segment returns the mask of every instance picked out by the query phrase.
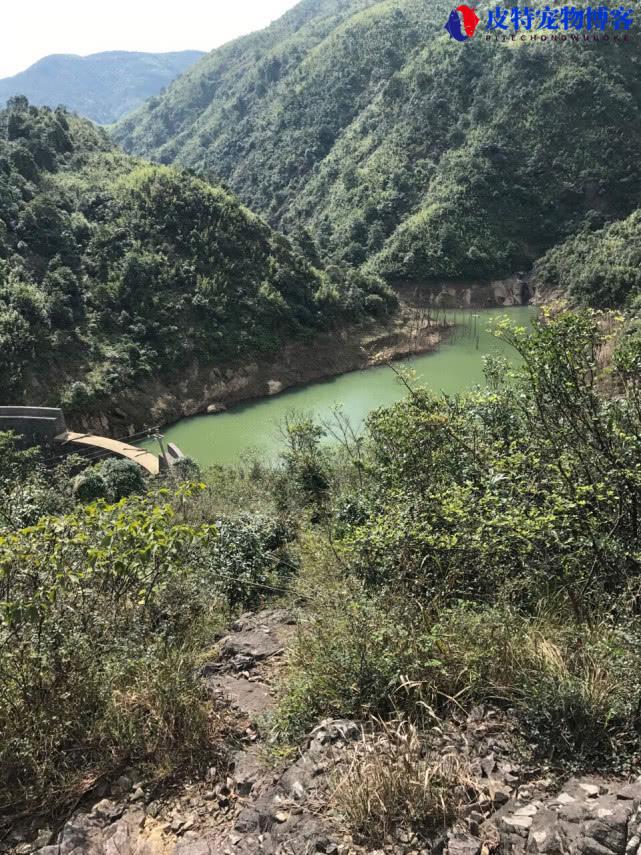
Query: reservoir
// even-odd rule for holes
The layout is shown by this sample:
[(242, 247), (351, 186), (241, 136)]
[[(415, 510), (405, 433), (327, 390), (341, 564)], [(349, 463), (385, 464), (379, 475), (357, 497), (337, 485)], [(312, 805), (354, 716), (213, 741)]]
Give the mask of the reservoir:
[[(185, 419), (163, 430), (165, 441), (175, 443), (183, 452), (204, 467), (214, 464), (234, 464), (253, 456), (274, 457), (282, 445), (279, 427), (287, 415), (294, 412), (312, 415), (318, 420), (329, 419), (335, 406), (339, 404), (355, 428), (361, 426), (369, 413), (378, 407), (392, 404), (402, 399), (407, 393), (390, 366), (378, 366), (353, 372), (286, 391), (276, 396), (238, 404), (223, 414)], [(454, 394), (484, 383), (483, 356), (489, 354), (502, 354), (515, 363), (516, 355), (509, 346), (498, 340), (487, 330), (492, 321), (506, 316), (516, 325), (528, 327), (537, 311), (534, 307), (511, 307), (498, 309), (447, 312), (447, 321), (457, 325), (443, 340), (436, 351), (404, 360), (398, 364), (410, 367), (416, 374), (415, 384), (429, 387), (435, 391)], [(142, 445), (156, 452), (158, 448), (156, 440), (148, 440)]]

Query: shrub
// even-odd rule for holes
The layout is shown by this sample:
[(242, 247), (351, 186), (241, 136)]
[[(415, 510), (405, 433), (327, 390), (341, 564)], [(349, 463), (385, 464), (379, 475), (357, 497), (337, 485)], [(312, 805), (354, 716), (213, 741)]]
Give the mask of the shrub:
[(79, 501), (88, 503), (100, 499), (106, 498), (108, 494), (108, 487), (105, 479), (97, 468), (92, 467), (79, 474), (74, 481), (73, 491), (75, 496)]
[(4, 690), (0, 696), (0, 730), (4, 736), (0, 759), (0, 813), (11, 813), (27, 806), (56, 812), (123, 763), (137, 760), (170, 773), (188, 758), (206, 760), (212, 751), (208, 713), (195, 673), (195, 648), (202, 635), (220, 623), (223, 603), (211, 596), (217, 582), (210, 556), (218, 535), (216, 527), (179, 524), (170, 504), (157, 504), (149, 497), (133, 497), (111, 507), (102, 503), (81, 506), (65, 517), (43, 518), (32, 528), (0, 536), (0, 653)]
[(483, 701), (515, 708), (531, 741), (537, 743), (540, 751), (553, 758), (577, 761), (581, 758), (622, 761), (638, 744), (638, 713), (641, 702), (641, 636), (638, 625), (616, 626), (606, 620), (592, 626), (577, 625), (558, 616), (530, 618), (502, 608), (482, 609), (471, 606), (460, 606), (442, 613), (432, 630), (438, 667), (431, 678), (434, 700), (456, 697), (459, 704)]
[(107, 459), (96, 467), (105, 482), (106, 488), (106, 498), (111, 502), (117, 502), (135, 493), (142, 493), (145, 489), (145, 479), (142, 468), (132, 461), (119, 459)]

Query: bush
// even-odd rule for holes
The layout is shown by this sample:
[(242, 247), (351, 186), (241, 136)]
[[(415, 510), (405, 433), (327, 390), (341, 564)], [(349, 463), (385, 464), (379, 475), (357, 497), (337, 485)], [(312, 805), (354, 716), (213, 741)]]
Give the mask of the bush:
[(628, 626), (614, 626), (611, 622), (603, 621), (590, 627), (565, 621), (561, 616), (531, 618), (503, 608), (483, 609), (466, 605), (442, 612), (432, 630), (436, 668), (431, 678), (431, 689), (435, 703), (456, 697), (458, 704), (468, 704), (484, 701), (515, 709), (531, 742), (538, 744), (538, 750), (550, 758), (574, 761), (614, 760), (624, 766), (624, 759), (638, 744), (638, 713), (641, 702), (641, 629), (636, 622)]
[(146, 482), (142, 468), (132, 461), (117, 459), (107, 459), (96, 467), (97, 471), (104, 480), (106, 487), (106, 499), (111, 502), (117, 502), (135, 493), (140, 493), (145, 490)]
[(75, 478), (74, 482), (73, 491), (75, 496), (79, 501), (88, 503), (100, 499), (106, 498), (108, 494), (108, 487), (105, 479), (97, 468), (92, 467), (81, 473)]
[(4, 736), (0, 759), (0, 803), (4, 812), (16, 812), (25, 806), (55, 812), (123, 763), (140, 761), (150, 769), (171, 772), (188, 759), (207, 762), (215, 753), (202, 689), (195, 675), (195, 649), (221, 620), (224, 604), (211, 595), (216, 588), (216, 565), (209, 559), (219, 536), (216, 527), (179, 524), (170, 504), (157, 504), (149, 497), (134, 497), (113, 506), (98, 503), (80, 507), (65, 517), (42, 518), (33, 528), (0, 536), (0, 648), (4, 690), (0, 697), (0, 730)]

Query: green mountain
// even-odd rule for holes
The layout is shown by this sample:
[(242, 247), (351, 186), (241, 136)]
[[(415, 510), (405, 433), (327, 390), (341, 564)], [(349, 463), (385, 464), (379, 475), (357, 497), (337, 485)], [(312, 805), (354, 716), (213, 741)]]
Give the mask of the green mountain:
[(114, 392), (127, 391), (144, 378), (171, 377), (193, 365), (224, 364), (275, 351), (286, 341), (373, 314), (384, 314), (396, 301), (383, 282), (355, 273), (325, 272), (315, 268), (286, 240), (224, 190), (177, 169), (147, 164), (118, 150), (101, 129), (62, 110), (30, 107), (24, 98), (16, 98), (0, 116), (0, 386), (3, 402), (61, 403), (73, 411), (96, 408)]
[(103, 52), (82, 57), (68, 54), (52, 55), (43, 58), (21, 73), (0, 80), (0, 104), (4, 105), (12, 96), (25, 95), (32, 104), (54, 107), (63, 104), (68, 108), (101, 124), (113, 123), (151, 96), (159, 94), (171, 81), (184, 72), (202, 56), (204, 52), (187, 50), (169, 53), (149, 53), (118, 51)]
[(627, 44), (487, 41), (484, 31), (463, 45), (450, 39), (443, 27), (452, 4), (411, 0), (384, 2), (361, 0), (306, 0), (269, 28), (213, 51), (160, 95), (117, 124), (114, 136), (129, 150), (168, 163), (180, 163), (224, 181), (243, 201), (285, 232), (303, 222), (309, 229), (324, 257), (381, 272), (389, 281), (487, 279), (527, 267), (545, 251), (584, 226), (598, 227), (632, 212), (641, 197), (641, 162), (636, 151), (641, 131), (641, 42), (633, 35)]

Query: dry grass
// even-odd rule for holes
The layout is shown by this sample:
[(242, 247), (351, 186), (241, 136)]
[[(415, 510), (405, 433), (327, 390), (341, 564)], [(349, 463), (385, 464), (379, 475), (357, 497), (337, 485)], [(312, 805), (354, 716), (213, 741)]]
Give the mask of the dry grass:
[(425, 744), (415, 726), (404, 718), (389, 722), (376, 721), (374, 730), (370, 732), (363, 731), (362, 739), (354, 750), (349, 769), (337, 783), (334, 795), (335, 805), (345, 818), (351, 829), (376, 845), (383, 845), (397, 828), (430, 831), (447, 826), (456, 818), (463, 806), (474, 799), (478, 789), (465, 762), (453, 753), (433, 758), (426, 753)]

